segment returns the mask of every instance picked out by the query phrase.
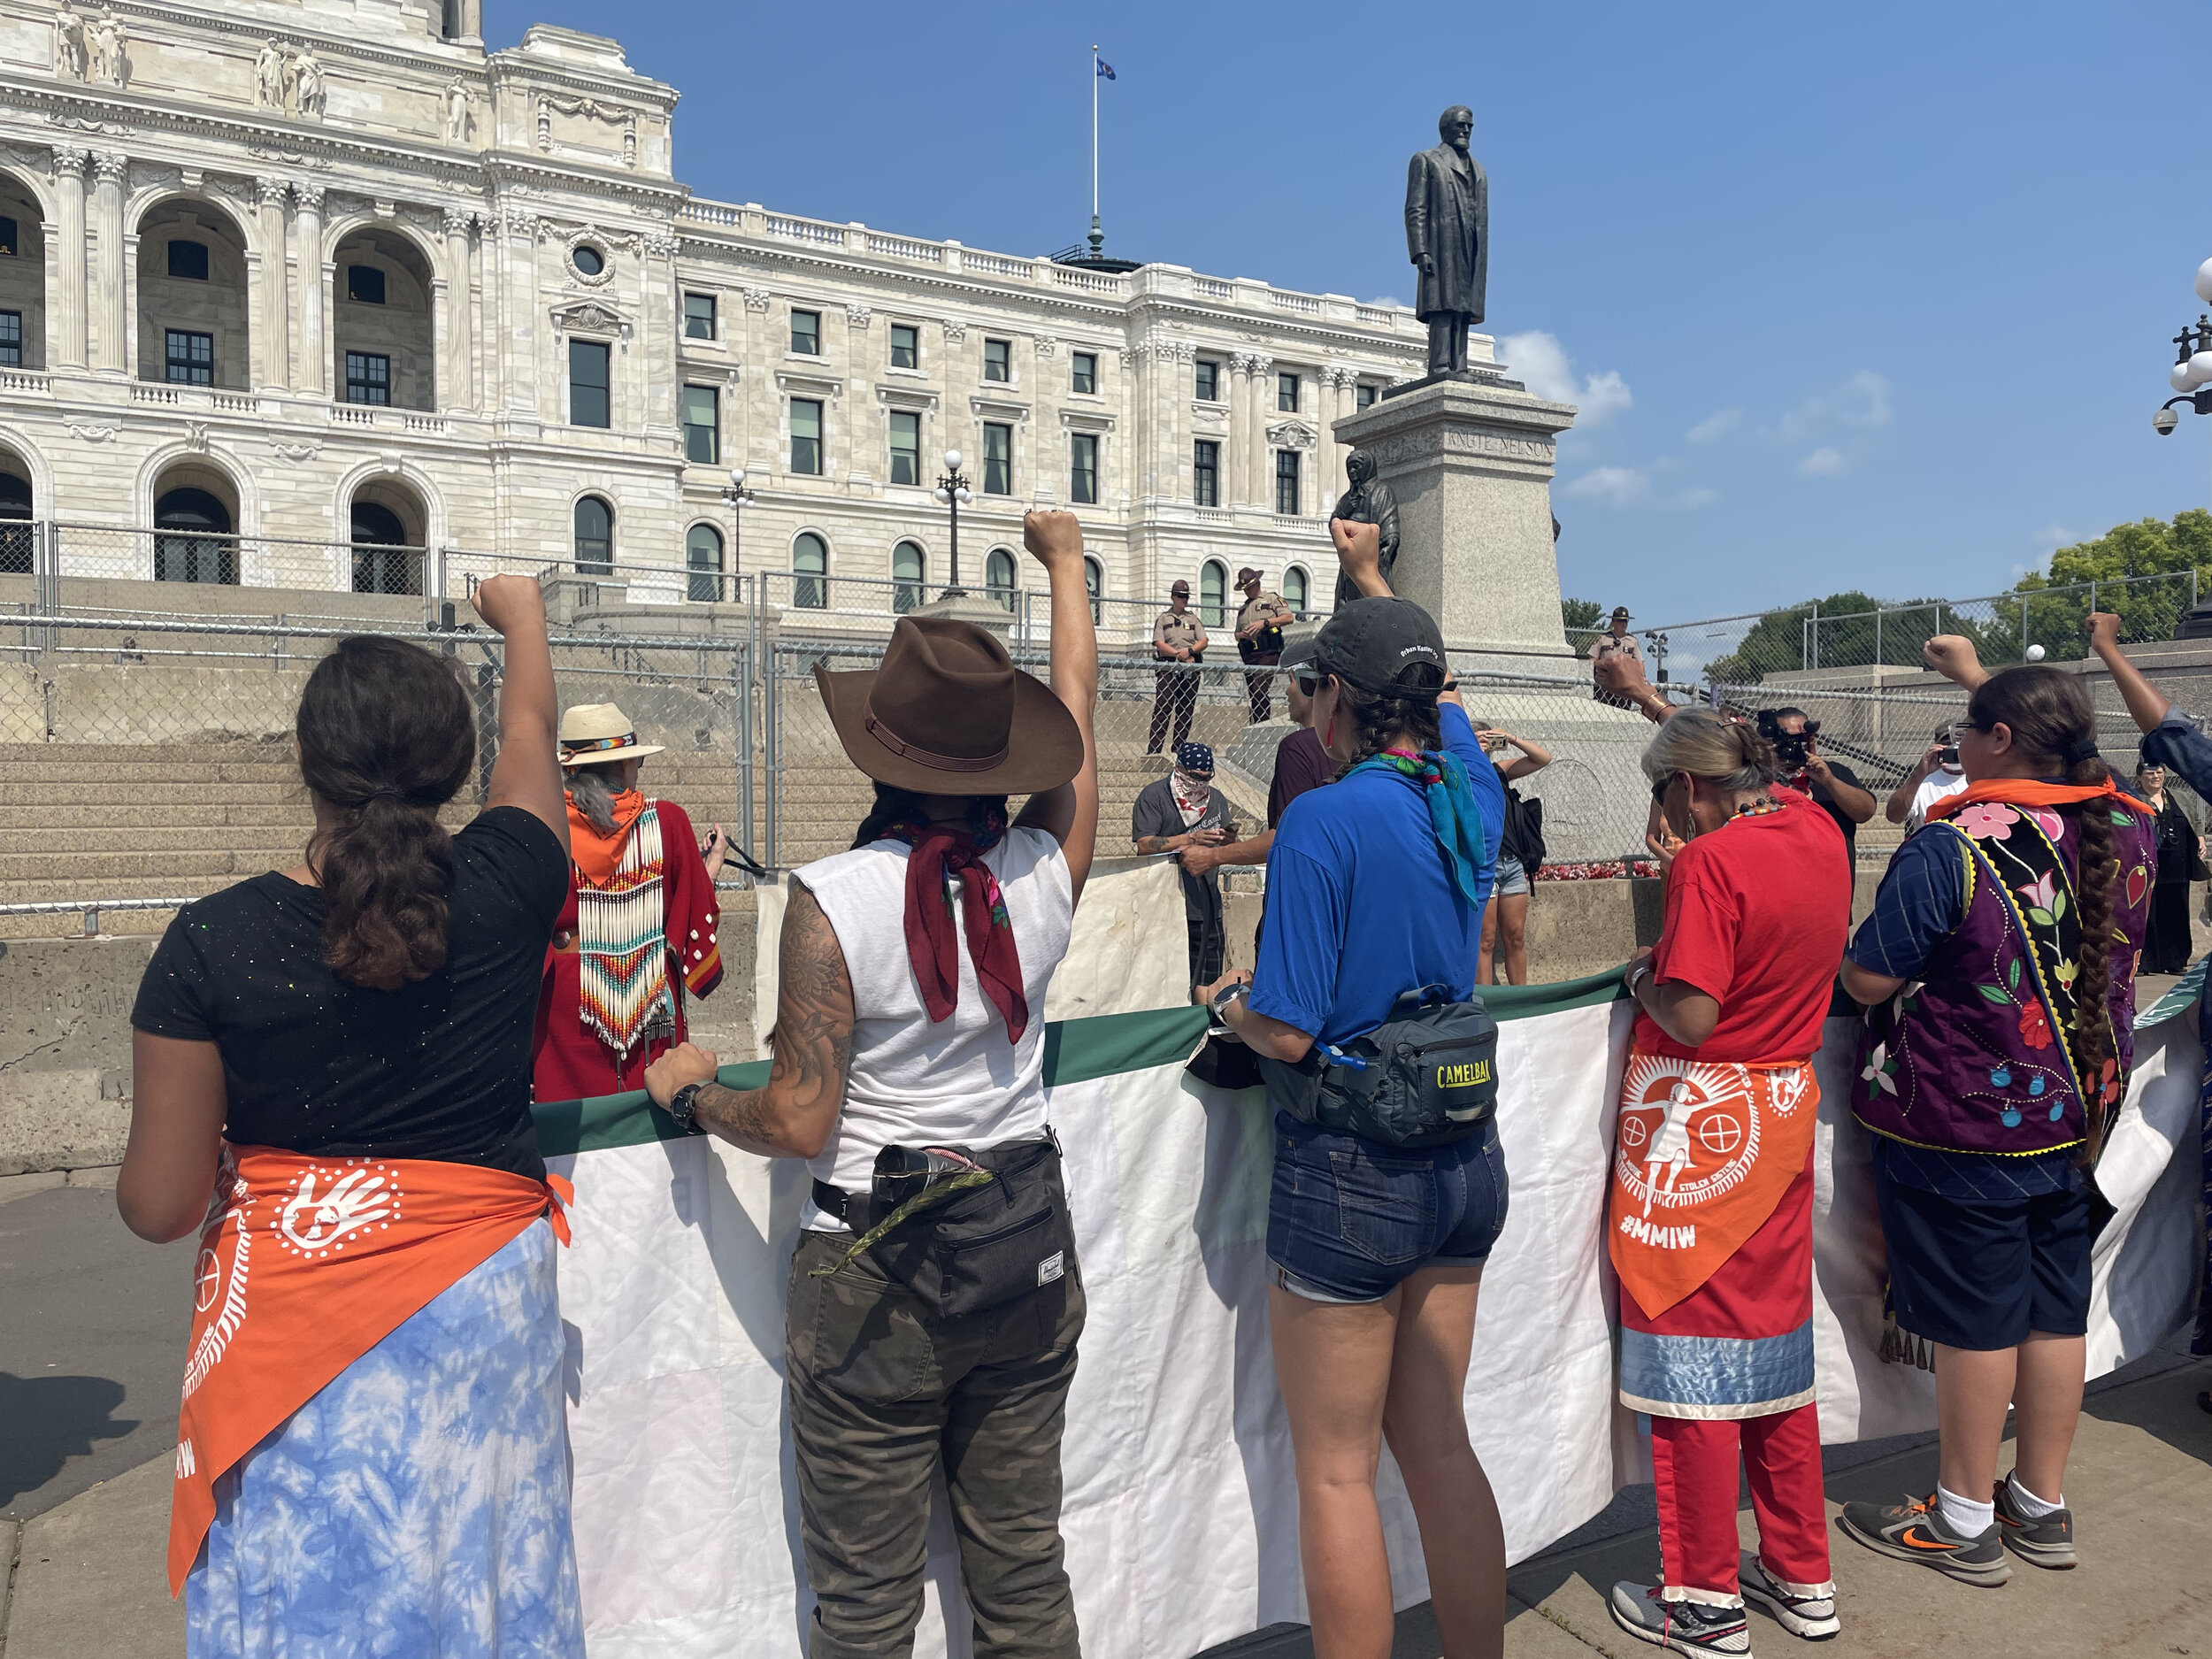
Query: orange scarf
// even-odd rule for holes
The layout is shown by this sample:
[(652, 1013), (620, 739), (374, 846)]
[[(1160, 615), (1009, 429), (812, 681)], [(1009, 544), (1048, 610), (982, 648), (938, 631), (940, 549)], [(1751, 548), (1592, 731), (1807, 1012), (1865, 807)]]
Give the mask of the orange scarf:
[(196, 1310), (183, 1387), (167, 1563), (173, 1594), (180, 1593), (216, 1512), (213, 1483), (349, 1365), (452, 1285), (484, 1263), (542, 1214), (564, 1245), (571, 1236), (563, 1207), (574, 1192), (557, 1174), (542, 1184), (509, 1171), (439, 1161), (330, 1156), (226, 1144), (215, 1210), (204, 1230), (195, 1276)]
[(1608, 1225), (1609, 1251), (1624, 1288), (1652, 1319), (1697, 1291), (1770, 1216), (1807, 1162), (1820, 1094), (1810, 1060), (1752, 1064), (1704, 1062), (1649, 1054), (1632, 1048), (1623, 1081)]
[(2111, 795), (2127, 806), (2147, 813), (2152, 810), (2118, 787), (2109, 780), (2097, 786), (2060, 785), (2026, 779), (1997, 778), (1983, 780), (1927, 807), (1923, 819), (1932, 821), (1948, 818), (1969, 805), (1988, 801), (2030, 806), (2056, 807)]
[(571, 856), (582, 879), (590, 886), (605, 887), (611, 881), (618, 868), (629, 833), (648, 803), (641, 792), (634, 788), (621, 792), (614, 796), (615, 821), (612, 832), (604, 836), (575, 806), (572, 796), (567, 808), (572, 832)]

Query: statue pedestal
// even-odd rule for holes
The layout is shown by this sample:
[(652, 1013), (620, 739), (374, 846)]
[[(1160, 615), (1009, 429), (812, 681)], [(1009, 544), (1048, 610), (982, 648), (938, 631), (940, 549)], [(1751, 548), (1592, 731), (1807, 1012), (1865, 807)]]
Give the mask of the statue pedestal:
[(965, 591), (956, 594), (949, 593), (936, 600), (913, 608), (907, 614), (914, 618), (949, 618), (970, 624), (1006, 641), (1015, 623), (1015, 615), (1001, 604), (979, 593)]
[(1512, 382), (1494, 377), (1438, 380), (1408, 388), (1333, 424), (1337, 441), (1369, 452), (1398, 502), (1402, 543), (1391, 580), (1395, 592), (1427, 608), (1453, 647), (1571, 657), (1563, 633), (1549, 500), (1556, 434), (1572, 426), (1574, 408), (1535, 398)]

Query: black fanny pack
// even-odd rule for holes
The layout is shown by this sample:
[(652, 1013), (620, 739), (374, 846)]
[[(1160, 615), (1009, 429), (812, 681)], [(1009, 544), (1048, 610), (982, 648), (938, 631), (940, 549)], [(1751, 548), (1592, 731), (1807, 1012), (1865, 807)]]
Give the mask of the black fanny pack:
[(814, 1202), (853, 1229), (857, 1240), (838, 1266), (864, 1252), (936, 1316), (948, 1317), (986, 1310), (1076, 1273), (1076, 1257), (1058, 1142), (1048, 1129), (1044, 1139), (1009, 1141), (987, 1148), (887, 1146), (879, 1152), (869, 1193), (864, 1198), (818, 1180), (813, 1185)]
[(1371, 1034), (1334, 1048), (1317, 1043), (1296, 1065), (1262, 1056), (1257, 1060), (1272, 1102), (1302, 1122), (1396, 1147), (1420, 1148), (1448, 1144), (1479, 1131), (1494, 1115), (1497, 1094), (1496, 1058), (1498, 1027), (1479, 1000), (1452, 1002), (1448, 987), (1432, 985), (1401, 996), (1388, 1018)]

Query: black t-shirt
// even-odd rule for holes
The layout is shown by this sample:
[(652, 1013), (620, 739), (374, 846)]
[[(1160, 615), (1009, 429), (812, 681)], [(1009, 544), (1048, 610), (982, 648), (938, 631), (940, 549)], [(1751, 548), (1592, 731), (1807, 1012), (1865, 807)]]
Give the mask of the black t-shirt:
[[(1825, 810), (1841, 831), (1846, 847), (1847, 862), (1855, 874), (1855, 833), (1859, 825), (1842, 811), (1826, 786), (1816, 780), (1809, 780), (1808, 792), (1812, 799)], [(1863, 788), (1863, 785), (1853, 771), (1839, 762), (1829, 760), (1828, 770), (1837, 780), (1855, 788)]]
[(153, 1036), (218, 1043), (228, 1093), (227, 1140), (302, 1152), (442, 1160), (543, 1177), (530, 1109), (534, 1023), (547, 945), (567, 895), (570, 867), (557, 838), (538, 818), (518, 808), (488, 810), (453, 837), (448, 961), (428, 979), (387, 993), (344, 983), (322, 962), (323, 892), (273, 872), (186, 906), (172, 924), (142, 979), (131, 1024)]

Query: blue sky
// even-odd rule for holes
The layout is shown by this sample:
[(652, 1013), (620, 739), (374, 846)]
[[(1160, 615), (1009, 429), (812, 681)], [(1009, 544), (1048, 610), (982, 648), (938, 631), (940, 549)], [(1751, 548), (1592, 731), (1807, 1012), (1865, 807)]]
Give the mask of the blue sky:
[(1468, 102), (1493, 193), (1488, 328), (1540, 387), (1572, 386), (1586, 419), (1562, 441), (1555, 497), (1563, 588), (1659, 623), (1737, 612), (1855, 586), (1887, 598), (1986, 595), (2114, 522), (2204, 504), (2212, 478), (2212, 418), (2154, 434), (2175, 331), (2198, 315), (2192, 273), (2212, 252), (2212, 201), (2193, 86), (2208, 40), (2200, 4), (1774, 5), (1161, 4), (808, 7), (580, 0), (487, 0), (487, 35), (503, 47), (540, 19), (619, 37), (637, 68), (678, 85), (677, 173), (700, 194), (1025, 254), (1067, 246), (1088, 228), (1088, 46), (1096, 39), (1119, 77), (1104, 87), (1105, 220), (1111, 252), (1366, 298), (1412, 295), (1400, 221), (1405, 157), (1432, 142), (1438, 111)]

